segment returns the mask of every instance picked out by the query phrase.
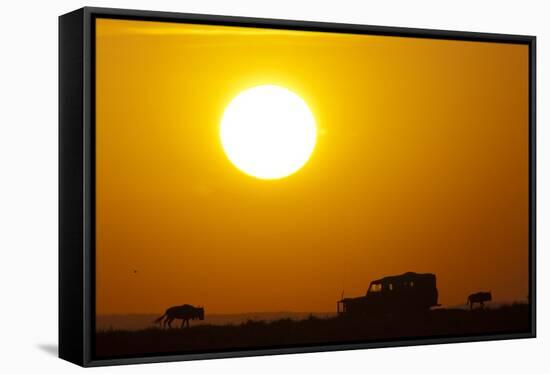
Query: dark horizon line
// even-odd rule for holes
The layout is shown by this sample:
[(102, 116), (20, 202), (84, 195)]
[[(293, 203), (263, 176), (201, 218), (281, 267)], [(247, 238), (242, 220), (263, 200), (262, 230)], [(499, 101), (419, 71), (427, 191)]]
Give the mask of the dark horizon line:
[[(283, 311), (269, 311), (247, 312), (223, 312), (207, 313), (210, 315), (232, 315), (255, 314), (281, 314), (285, 313), (290, 314), (307, 314), (311, 313), (314, 314), (337, 313), (334, 311), (287, 311), (281, 310)], [(126, 313), (104, 313), (96, 314), (96, 316), (111, 316), (134, 315), (145, 315), (162, 313), (164, 311), (158, 311), (156, 312), (148, 312)]]
[[(275, 311), (265, 311), (231, 312), (220, 312), (208, 313), (208, 315), (225, 315), (223, 316), (232, 315), (259, 314), (332, 314), (336, 314), (335, 310), (327, 311), (293, 311), (277, 310)], [(154, 315), (165, 312), (163, 311), (150, 312), (122, 313), (96, 313), (95, 316), (116, 316), (139, 315)], [(519, 303), (522, 304), (529, 304), (529, 299), (517, 299), (515, 300), (510, 300), (502, 301), (500, 300), (488, 302), (487, 305), (511, 305)], [(456, 303), (458, 304), (442, 305), (436, 309), (450, 309), (460, 307), (467, 307), (467, 303)]]

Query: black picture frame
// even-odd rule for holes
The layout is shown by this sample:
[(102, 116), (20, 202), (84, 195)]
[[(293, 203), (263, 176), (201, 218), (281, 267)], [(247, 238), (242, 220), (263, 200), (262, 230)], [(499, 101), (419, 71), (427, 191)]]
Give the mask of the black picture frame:
[[(536, 338), (536, 36), (530, 36), (467, 32), (300, 21), (136, 10), (84, 7), (59, 17), (59, 357), (82, 366), (97, 366), (280, 354), (404, 346), (526, 338)], [(359, 343), (279, 347), (241, 351), (230, 351), (179, 355), (173, 354), (105, 359), (99, 359), (94, 356), (95, 266), (94, 260), (95, 152), (95, 115), (94, 111), (95, 81), (95, 21), (97, 17), (217, 25), (391, 36), (525, 44), (529, 49), (529, 252), (530, 332), (491, 335), (457, 336), (430, 338), (417, 338)]]

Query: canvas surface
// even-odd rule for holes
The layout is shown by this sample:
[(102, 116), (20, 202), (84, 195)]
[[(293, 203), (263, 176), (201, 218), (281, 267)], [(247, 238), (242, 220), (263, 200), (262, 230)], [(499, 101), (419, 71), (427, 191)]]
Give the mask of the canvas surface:
[[(522, 332), (529, 330), (528, 165), (529, 86), (528, 45), (186, 24), (96, 19), (96, 350), (98, 357), (287, 346), (390, 339)], [(242, 172), (228, 156), (219, 133), (224, 111), (240, 93), (263, 84), (283, 87), (304, 100), (316, 121), (316, 144), (306, 163), (292, 174), (278, 179), (260, 179)], [(204, 310), (204, 320), (191, 310), (189, 328), (179, 329), (182, 318), (174, 318), (171, 330), (153, 322), (171, 307), (187, 304)], [(417, 302), (433, 289), (438, 289), (432, 310), (418, 311)], [(411, 272), (416, 275), (385, 281), (369, 289), (372, 281)], [(434, 282), (423, 286), (421, 274), (433, 274)], [(481, 295), (468, 298), (480, 291), (491, 292), (490, 300)], [(401, 291), (406, 286), (420, 291)]]

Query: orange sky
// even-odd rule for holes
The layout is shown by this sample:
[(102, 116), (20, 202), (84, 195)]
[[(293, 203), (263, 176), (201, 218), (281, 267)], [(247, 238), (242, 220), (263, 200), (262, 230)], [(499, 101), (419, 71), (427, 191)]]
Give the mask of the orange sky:
[[(522, 45), (374, 36), (98, 19), (96, 30), (96, 148), (96, 224), (97, 314), (159, 312), (172, 305), (187, 303), (205, 306), (207, 313), (266, 311), (332, 311), (344, 288), (346, 297), (363, 295), (371, 279), (411, 271), (436, 273), (441, 304), (464, 303), (469, 292), (491, 289), (495, 300), (525, 299), (528, 291), (528, 46)], [(319, 135), (314, 153), (307, 164), (295, 174), (279, 180), (258, 180), (237, 170), (225, 156), (219, 140), (219, 127), (224, 108), (240, 91), (261, 84), (276, 84), (294, 91), (308, 103), (317, 121)]]

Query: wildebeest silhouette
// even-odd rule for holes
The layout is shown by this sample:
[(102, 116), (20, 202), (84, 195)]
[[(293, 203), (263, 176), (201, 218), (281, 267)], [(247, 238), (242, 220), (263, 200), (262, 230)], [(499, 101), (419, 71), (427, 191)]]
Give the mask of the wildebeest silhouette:
[(484, 308), (484, 304), (486, 301), (490, 301), (492, 300), (492, 296), (491, 292), (479, 292), (469, 295), (467, 300), (466, 305), (470, 304), (470, 309), (473, 309), (475, 303), (478, 303), (480, 306), (480, 308)]
[(153, 322), (161, 324), (165, 329), (167, 326), (171, 329), (171, 325), (174, 319), (182, 319), (181, 328), (183, 328), (186, 324), (189, 328), (189, 320), (204, 320), (204, 308), (200, 307), (195, 307), (188, 304), (178, 306), (174, 306), (167, 309), (165, 313)]

